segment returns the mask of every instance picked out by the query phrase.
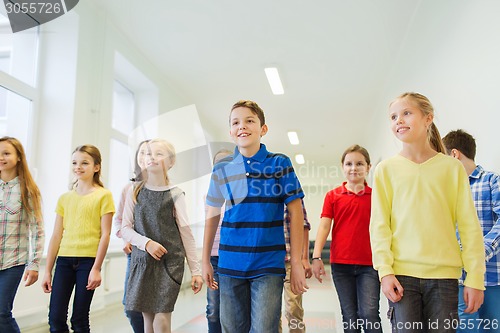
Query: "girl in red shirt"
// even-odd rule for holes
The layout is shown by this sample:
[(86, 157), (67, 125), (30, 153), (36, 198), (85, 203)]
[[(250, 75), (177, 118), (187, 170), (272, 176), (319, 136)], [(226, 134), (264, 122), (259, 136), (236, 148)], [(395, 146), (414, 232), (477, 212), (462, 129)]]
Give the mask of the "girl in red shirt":
[(371, 205), (371, 189), (366, 183), (366, 177), (371, 167), (369, 154), (366, 149), (358, 145), (353, 145), (345, 150), (341, 159), (343, 171), (347, 181), (326, 194), (317, 235), (312, 259), (314, 276), (321, 282), (325, 271), (321, 257), (321, 253), (331, 228), (330, 260), (332, 275), (341, 306), (344, 332), (356, 332), (377, 333), (382, 332), (381, 321), (379, 314), (380, 286), (377, 272), (372, 268), (372, 257), (370, 245), (369, 229)]

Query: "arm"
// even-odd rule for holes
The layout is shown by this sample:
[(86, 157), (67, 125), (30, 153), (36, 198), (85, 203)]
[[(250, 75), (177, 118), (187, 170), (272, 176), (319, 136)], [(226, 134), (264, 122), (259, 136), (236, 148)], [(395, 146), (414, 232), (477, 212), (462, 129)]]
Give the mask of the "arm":
[(496, 219), (493, 226), (484, 237), (486, 261), (488, 261), (499, 253), (500, 253), (500, 176), (496, 174), (490, 179), (489, 186), (490, 186), (491, 200), (491, 212), (493, 220), (496, 216)]
[(46, 260), (45, 272), (44, 277), (41, 283), (42, 288), (45, 293), (50, 293), (52, 290), (52, 273), (55, 262), (56, 257), (59, 250), (60, 245), (64, 228), (63, 227), (63, 217), (58, 214), (57, 213), (53, 232), (49, 245)]
[(111, 226), (113, 213), (106, 213), (101, 218), (101, 237), (99, 243), (97, 252), (94, 264), (90, 272), (87, 287), (86, 285), (87, 290), (94, 290), (100, 286), (102, 278), (101, 277), (101, 270), (102, 264), (106, 255), (109, 243), (111, 230)]
[(218, 226), (220, 218), (221, 211), (221, 207), (216, 207), (208, 206), (206, 216), (204, 234), (203, 248), (202, 253), (202, 270), (203, 278), (208, 287), (214, 290), (218, 288), (217, 284), (214, 279), (213, 268), (210, 262), (210, 257), (214, 239)]
[(184, 247), (189, 268), (192, 276), (191, 287), (195, 294), (201, 290), (203, 283), (201, 272), (200, 262), (198, 259), (196, 251), (196, 243), (188, 221), (187, 210), (184, 193), (177, 198), (174, 204), (176, 213), (176, 222), (178, 226), (182, 242)]
[[(322, 217), (318, 229), (313, 252), (313, 258), (321, 258), (321, 253), (323, 248), (325, 244), (332, 225), (332, 219), (327, 217)], [(313, 268), (313, 273), (316, 279), (321, 283), (323, 282), (321, 276), (326, 275), (324, 265), (321, 259), (318, 260), (313, 260), (312, 263)]]
[(302, 266), (303, 266), (306, 279), (310, 278), (312, 275), (312, 270), (309, 259), (309, 229), (308, 227), (304, 227), (303, 245), (302, 258)]
[[(122, 224), (123, 220), (123, 212), (127, 195), (129, 188), (133, 187), (132, 183), (128, 183), (123, 189), (121, 193), (120, 199), (113, 221), (113, 226), (116, 231), (116, 235), (118, 238), (122, 238), (121, 233)], [(132, 250), (132, 245), (128, 242), (124, 241), (123, 252), (126, 254), (130, 254)]]
[(134, 212), (135, 204), (133, 196), (133, 187), (131, 186), (127, 191), (125, 202), (123, 209), (122, 223), (121, 228), (121, 235), (123, 240), (135, 246), (141, 250), (146, 251), (146, 245), (150, 240), (150, 239), (136, 232), (134, 228)]
[(43, 254), (43, 251), (45, 239), (44, 228), (42, 219), (37, 219), (33, 211), (33, 216), (30, 217), (29, 230), (32, 253), (31, 259), (28, 264), (24, 276), (25, 286), (30, 286), (38, 280), (38, 274), (40, 261)]
[(299, 295), (308, 290), (308, 287), (305, 280), (305, 275), (301, 260), (303, 249), (303, 231), (304, 217), (300, 197), (291, 201), (287, 204), (287, 208), (290, 214), (290, 240), (291, 286), (292, 292), (297, 295)]

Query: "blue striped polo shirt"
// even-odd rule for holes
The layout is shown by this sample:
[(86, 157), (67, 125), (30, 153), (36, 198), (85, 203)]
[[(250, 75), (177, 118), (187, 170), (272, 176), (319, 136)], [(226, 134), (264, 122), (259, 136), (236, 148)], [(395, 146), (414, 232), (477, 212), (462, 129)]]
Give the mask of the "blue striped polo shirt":
[(305, 197), (290, 160), (286, 155), (268, 152), (264, 144), (261, 144), (259, 151), (253, 156), (249, 158), (242, 156), (236, 147), (234, 154), (225, 158), (214, 166), (206, 201), (207, 205), (220, 208), (225, 202), (225, 211), (221, 227), (219, 251), (219, 259), (218, 274), (239, 278), (252, 278), (264, 275), (285, 275), (285, 241), (283, 228), (284, 206), (295, 199)]

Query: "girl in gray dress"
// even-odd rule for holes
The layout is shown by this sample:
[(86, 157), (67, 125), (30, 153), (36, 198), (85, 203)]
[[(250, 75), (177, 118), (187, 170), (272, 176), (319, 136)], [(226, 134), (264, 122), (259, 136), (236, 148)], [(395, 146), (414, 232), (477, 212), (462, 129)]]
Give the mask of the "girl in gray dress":
[(161, 139), (157, 139), (149, 141), (146, 159), (146, 175), (145, 179), (129, 191), (124, 208), (122, 230), (122, 238), (133, 245), (129, 278), (127, 286), (125, 309), (143, 312), (145, 332), (171, 332), (171, 315), (180, 290), (184, 268), (184, 258), (187, 258), (192, 277), (191, 286), (194, 293), (198, 293), (203, 285), (200, 266), (196, 253), (195, 241), (187, 220), (187, 211), (184, 192), (177, 187), (170, 184), (167, 172), (175, 164), (175, 150), (171, 144)]

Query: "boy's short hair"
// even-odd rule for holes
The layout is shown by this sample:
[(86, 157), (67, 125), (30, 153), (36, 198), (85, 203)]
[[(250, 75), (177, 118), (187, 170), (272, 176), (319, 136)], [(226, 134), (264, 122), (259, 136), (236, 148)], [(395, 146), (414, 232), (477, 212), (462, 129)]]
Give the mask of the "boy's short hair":
[(256, 102), (248, 100), (240, 100), (233, 105), (231, 109), (230, 116), (234, 109), (240, 107), (244, 107), (249, 108), (252, 112), (253, 114), (257, 115), (259, 119), (261, 124), (259, 125), (263, 126), (265, 123), (265, 117), (264, 112), (259, 106)]
[(456, 129), (458, 130), (451, 131), (443, 138), (443, 142), (446, 148), (448, 154), (450, 154), (452, 149), (457, 149), (469, 159), (474, 160), (476, 153), (476, 143), (474, 137), (468, 133), (461, 129)]

